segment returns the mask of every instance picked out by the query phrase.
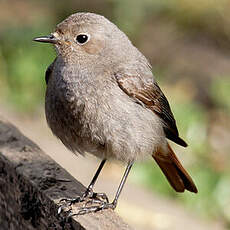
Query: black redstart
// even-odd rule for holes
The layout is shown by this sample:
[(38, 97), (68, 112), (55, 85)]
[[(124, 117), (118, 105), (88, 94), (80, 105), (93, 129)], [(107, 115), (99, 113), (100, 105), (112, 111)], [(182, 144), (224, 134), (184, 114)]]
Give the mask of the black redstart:
[[(187, 144), (179, 136), (175, 120), (167, 100), (155, 80), (149, 63), (143, 55), (133, 45), (125, 34), (112, 23), (104, 17), (93, 13), (75, 13), (56, 26), (55, 32), (48, 36), (37, 37), (33, 41), (53, 43), (57, 52), (57, 57), (47, 70), (45, 78), (47, 84), (45, 110), (48, 124), (52, 131), (71, 152), (83, 154), (90, 153), (102, 159), (101, 163), (92, 181), (81, 198), (74, 199), (71, 203), (88, 199), (95, 200), (94, 205), (81, 208), (78, 214), (82, 214), (109, 208), (115, 208), (121, 191), (131, 168), (135, 160), (141, 159), (148, 155), (153, 157), (174, 189), (178, 192), (188, 191), (197, 193), (197, 188), (189, 175), (183, 167), (168, 143), (168, 139), (186, 148)], [(114, 200), (110, 204), (106, 195), (93, 192), (93, 186), (106, 160), (112, 158), (127, 163), (127, 167), (118, 189)]]

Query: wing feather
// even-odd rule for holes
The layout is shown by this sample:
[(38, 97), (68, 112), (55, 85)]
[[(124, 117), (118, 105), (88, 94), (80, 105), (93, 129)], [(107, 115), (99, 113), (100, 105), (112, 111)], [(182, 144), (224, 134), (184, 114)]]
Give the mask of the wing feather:
[(165, 96), (156, 82), (152, 81), (144, 81), (140, 76), (130, 75), (126, 75), (116, 74), (115, 77), (120, 88), (128, 95), (133, 98), (142, 103), (160, 117), (162, 121), (165, 134), (167, 138), (182, 146), (186, 147), (187, 146), (186, 142), (179, 137), (178, 128), (177, 130), (176, 122), (173, 115), (169, 104)]
[(53, 71), (54, 65), (57, 58), (55, 58), (55, 59), (48, 67), (45, 73), (45, 77), (46, 85), (47, 85)]

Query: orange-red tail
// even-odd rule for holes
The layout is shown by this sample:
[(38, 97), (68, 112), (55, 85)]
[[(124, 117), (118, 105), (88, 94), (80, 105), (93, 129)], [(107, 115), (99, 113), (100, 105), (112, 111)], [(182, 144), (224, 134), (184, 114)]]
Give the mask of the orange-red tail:
[(171, 186), (178, 192), (184, 192), (185, 189), (191, 192), (197, 193), (198, 191), (192, 179), (187, 172), (183, 167), (179, 161), (175, 154), (169, 145), (168, 146), (168, 150), (170, 150), (166, 154), (159, 151), (153, 155), (153, 157), (161, 169), (168, 180)]

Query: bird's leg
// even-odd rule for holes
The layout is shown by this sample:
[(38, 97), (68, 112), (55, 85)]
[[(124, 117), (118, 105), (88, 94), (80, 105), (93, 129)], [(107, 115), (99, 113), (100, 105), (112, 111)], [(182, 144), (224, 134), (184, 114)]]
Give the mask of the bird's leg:
[[(108, 199), (105, 199), (105, 201), (99, 200), (93, 200), (86, 203), (85, 207), (79, 209), (79, 212), (76, 214), (74, 215), (83, 215), (88, 213), (95, 212), (105, 209), (112, 208), (110, 209), (115, 209), (117, 205), (118, 199), (123, 188), (129, 173), (133, 164), (133, 162), (129, 162), (127, 167), (120, 183), (114, 199), (112, 203), (109, 203)], [(91, 206), (88, 206), (86, 205), (90, 203), (94, 203), (98, 205)]]
[[(82, 196), (81, 202), (82, 201), (86, 199), (84, 198), (92, 198), (96, 196), (94, 195), (98, 193), (95, 193), (93, 192), (93, 188), (100, 173), (106, 161), (106, 159), (105, 159), (103, 160), (102, 160), (93, 178), (91, 182)], [(97, 194), (99, 195), (99, 193)]]
[(75, 203), (82, 202), (89, 198), (96, 199), (101, 198), (107, 201), (108, 199), (106, 195), (107, 194), (101, 193), (95, 193), (93, 192), (93, 188), (98, 177), (106, 161), (106, 159), (103, 159), (100, 164), (91, 182), (84, 193), (82, 195), (77, 197), (78, 198), (69, 199), (63, 198), (65, 199), (61, 199), (59, 203), (61, 203), (65, 202), (66, 204), (59, 207), (58, 212), (59, 214), (62, 210), (64, 205), (65, 206), (70, 206)]

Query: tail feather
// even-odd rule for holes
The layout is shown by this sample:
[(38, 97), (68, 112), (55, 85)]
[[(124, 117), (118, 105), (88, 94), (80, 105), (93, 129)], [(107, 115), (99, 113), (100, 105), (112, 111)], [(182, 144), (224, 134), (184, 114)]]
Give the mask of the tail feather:
[(198, 191), (192, 179), (185, 169), (183, 167), (179, 161), (175, 154), (169, 145), (168, 146), (168, 153), (166, 154), (161, 151), (159, 151), (153, 155), (153, 157), (159, 166), (169, 182), (172, 187), (178, 192), (184, 192), (185, 189), (191, 192), (197, 193)]

